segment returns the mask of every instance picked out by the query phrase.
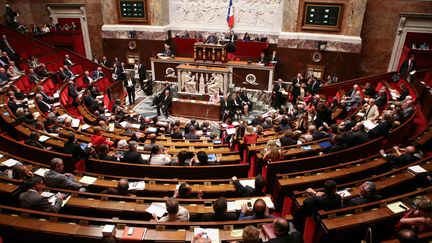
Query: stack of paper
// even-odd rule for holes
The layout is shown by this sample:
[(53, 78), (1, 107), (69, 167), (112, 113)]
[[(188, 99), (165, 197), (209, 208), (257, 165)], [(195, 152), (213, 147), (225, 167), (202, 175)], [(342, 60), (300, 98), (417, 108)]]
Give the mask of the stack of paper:
[(91, 127), (89, 126), (91, 125), (85, 124), (83, 124), (81, 128), (81, 130), (86, 130)]
[(41, 177), (44, 177), (45, 173), (50, 170), (47, 168), (40, 168), (33, 173)]
[(228, 128), (230, 129), (226, 129), (227, 134), (230, 135), (237, 133), (236, 132), (236, 128)]
[(343, 191), (337, 191), (337, 195), (338, 193), (342, 198), (346, 197), (351, 196), (351, 193), (346, 190), (341, 190)]
[(141, 154), (141, 158), (145, 161), (149, 161), (150, 158), (150, 154)]
[(110, 123), (109, 126), (109, 131), (112, 132), (114, 131), (115, 125), (114, 123)]
[(415, 175), (423, 173), (427, 173), (427, 170), (426, 170), (422, 167), (418, 165), (414, 165), (416, 166), (412, 166), (408, 167), (408, 172), (409, 172)]
[(376, 124), (371, 121), (365, 120), (367, 121), (363, 121), (363, 123), (367, 130), (371, 130), (377, 126), (377, 124)]
[(124, 128), (126, 128), (126, 127), (128, 123), (127, 121), (124, 121), (119, 124)]
[(399, 201), (398, 202), (392, 203), (387, 205), (388, 208), (394, 213), (398, 213), (403, 212), (407, 210), (409, 210), (409, 209), (406, 205)]
[(167, 211), (166, 212), (166, 207), (165, 203), (151, 203), (151, 204), (145, 211), (151, 214), (155, 214), (158, 217), (162, 217)]
[(127, 190), (144, 190), (145, 186), (145, 182), (143, 181), (139, 181), (137, 182), (130, 182), (129, 185), (129, 189)]
[(8, 167), (12, 167), (16, 165), (16, 164), (20, 162), (14, 159), (8, 159), (8, 160), (1, 162), (1, 165)]
[(49, 139), (50, 139), (50, 137), (45, 135), (41, 135), (39, 138), (39, 142), (44, 142)]
[(97, 179), (96, 177), (87, 176), (83, 176), (79, 181), (79, 182), (89, 185), (93, 184)]
[(244, 187), (248, 186), (254, 188), (255, 188), (255, 180), (253, 179), (249, 179), (251, 180), (239, 180), (240, 184), (244, 186)]
[(202, 237), (210, 239), (212, 243), (216, 243), (221, 242), (220, 240), (219, 233), (219, 229), (205, 228), (194, 228), (194, 235), (201, 234), (202, 232)]

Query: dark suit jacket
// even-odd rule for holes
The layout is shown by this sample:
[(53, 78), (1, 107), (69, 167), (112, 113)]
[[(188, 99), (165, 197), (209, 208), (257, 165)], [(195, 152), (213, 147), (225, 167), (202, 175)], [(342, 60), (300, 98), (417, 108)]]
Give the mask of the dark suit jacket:
[(133, 163), (137, 163), (144, 164), (146, 163), (142, 158), (140, 153), (133, 151), (126, 151), (124, 154), (122, 161), (124, 162)]
[(257, 59), (257, 63), (262, 63), (266, 64), (270, 62), (269, 61), (268, 57), (260, 57)]
[(126, 78), (123, 83), (124, 85), (127, 89), (130, 88), (134, 88), (136, 84), (136, 83), (135, 79), (131, 78), (132, 84), (133, 86), (132, 87), (128, 87), (128, 81)]
[(75, 87), (73, 86), (68, 86), (68, 96), (73, 98), (77, 98), (78, 97), (78, 93)]
[(285, 146), (296, 145), (297, 143), (297, 141), (290, 137), (284, 136), (279, 139), (281, 144), (281, 146)]
[(187, 139), (199, 139), (199, 136), (195, 134), (190, 133), (186, 133), (185, 135), (184, 133), (184, 138)]
[(376, 100), (375, 99), (375, 103), (379, 108), (380, 106), (380, 108), (385, 106), (387, 102), (387, 94), (386, 94), (382, 96), (378, 96)]
[(376, 127), (370, 130), (369, 130), (368, 134), (370, 138), (377, 138), (381, 136), (386, 135), (388, 134), (392, 126), (392, 124), (388, 121), (381, 121)]
[(312, 196), (304, 200), (303, 207), (304, 207), (311, 213), (315, 212), (319, 210), (331, 210), (340, 208), (341, 206), (342, 199), (340, 195), (336, 194), (332, 195), (326, 195), (326, 194), (322, 196)]
[(419, 159), (412, 154), (401, 154), (400, 156), (388, 155), (385, 158), (392, 163), (397, 164), (395, 165), (401, 166), (409, 164), (418, 160)]
[(141, 80), (145, 80), (147, 75), (146, 74), (146, 68), (144, 64), (140, 64), (138, 67), (139, 79)]
[(70, 66), (74, 63), (69, 59), (64, 59), (64, 65), (69, 66)]
[(206, 222), (219, 221), (234, 221), (238, 219), (238, 217), (236, 213), (228, 213), (228, 212), (221, 215), (217, 215), (214, 213), (207, 213), (202, 216), (202, 221)]
[(17, 109), (21, 107), (21, 105), (17, 104), (14, 102), (10, 100), (9, 102), (8, 100), (8, 106), (12, 113), (15, 114)]
[(1, 56), (0, 59), (1, 61), (8, 65), (9, 63), (9, 59), (3, 56)]
[(90, 81), (90, 77), (86, 75), (84, 75), (82, 79), (84, 83), (88, 84), (92, 81)]
[(292, 232), (292, 233), (287, 235), (274, 238), (269, 240), (268, 243), (302, 243), (303, 241), (303, 237), (301, 233), (299, 232)]
[(261, 191), (256, 191), (255, 188), (249, 187), (251, 186), (246, 186), (246, 187), (242, 185), (239, 181), (240, 180), (235, 180), (234, 183), (235, 186), (237, 191), (240, 195), (240, 197), (247, 197), (264, 196), (265, 194), (265, 193)]
[(66, 70), (66, 68), (63, 72), (66, 77), (71, 78), (74, 76), (72, 72), (70, 70)]
[(70, 154), (74, 157), (80, 159), (78, 158), (82, 158), (86, 156), (85, 152), (81, 149), (80, 145), (76, 143), (72, 143), (68, 141), (66, 141), (64, 145), (63, 152), (66, 154)]
[(33, 74), (29, 74), (28, 77), (28, 78), (31, 84), (32, 83), (36, 83), (40, 81), (39, 77), (34, 73)]
[(401, 66), (401, 69), (400, 67), (399, 73), (400, 73), (402, 77), (406, 77), (409, 73), (410, 72), (413, 70), (415, 70), (416, 66), (416, 62), (415, 60), (413, 61), (412, 62), (411, 68), (409, 68), (409, 59), (408, 59), (406, 60), (405, 60)]
[(48, 95), (43, 92), (39, 92), (42, 96), (43, 97), (43, 101), (50, 104), (51, 103), (53, 102)]
[(172, 101), (172, 97), (170, 96), (166, 98), (164, 97), (166, 96), (162, 97), (162, 99), (160, 103), (160, 106), (164, 106), (167, 110), (168, 109), (171, 107)]
[(371, 198), (363, 197), (359, 197), (361, 196), (354, 198), (350, 199), (345, 205), (347, 207), (359, 205), (383, 199), (381, 198), (383, 197), (379, 195), (375, 195), (377, 196)]
[(25, 141), (25, 145), (26, 144), (30, 146), (36, 147), (42, 149), (46, 149), (38, 142), (34, 141), (30, 139), (28, 139)]
[(102, 65), (106, 67), (110, 67), (110, 64), (108, 60), (104, 60), (101, 62), (101, 66)]
[(38, 101), (37, 104), (38, 107), (41, 112), (45, 113), (49, 111), (50, 111), (50, 107), (47, 106), (44, 102), (40, 101)]
[(102, 72), (97, 71), (99, 70), (95, 70), (94, 72), (93, 70), (92, 77), (92, 78), (96, 80), (97, 79), (102, 78), (100, 77), (104, 77), (104, 73)]
[(49, 202), (47, 198), (42, 197), (37, 191), (33, 190), (29, 190), (25, 192), (24, 192), (19, 196), (20, 206), (21, 207), (33, 210), (45, 211), (46, 212), (57, 213), (61, 210), (62, 200), (58, 199), (57, 198), (54, 205), (53, 205)]

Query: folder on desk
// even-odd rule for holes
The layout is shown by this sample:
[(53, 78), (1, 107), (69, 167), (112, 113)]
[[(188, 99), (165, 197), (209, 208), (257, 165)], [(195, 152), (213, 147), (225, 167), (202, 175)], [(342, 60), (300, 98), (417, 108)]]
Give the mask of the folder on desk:
[(83, 176), (79, 181), (79, 182), (89, 185), (93, 184), (97, 179), (96, 177), (87, 176)]
[(44, 177), (45, 173), (50, 169), (47, 168), (40, 168), (33, 173), (41, 177)]
[(81, 128), (81, 130), (86, 130), (91, 127), (89, 126), (91, 125), (85, 124), (83, 124)]
[(427, 173), (427, 170), (426, 170), (422, 167), (418, 165), (414, 165), (416, 166), (412, 166), (408, 167), (408, 172), (409, 172), (414, 175), (425, 173)]
[(129, 186), (128, 190), (144, 190), (145, 186), (145, 181), (140, 181), (136, 182), (131, 182), (130, 181)]
[(74, 128), (78, 128), (80, 124), (80, 120), (78, 119), (72, 119), (72, 124), (70, 125)]
[(402, 203), (403, 202), (397, 201), (399, 202), (392, 203), (387, 205), (388, 208), (394, 213), (398, 213), (403, 212), (410, 209), (409, 208), (409, 207)]
[[(121, 240), (142, 241), (144, 238), (146, 234), (147, 228), (133, 227), (126, 226), (124, 229), (123, 234), (121, 238)], [(128, 234), (131, 228), (133, 228), (132, 234), (130, 235)]]
[(11, 158), (12, 159), (9, 159), (5, 161), (1, 162), (1, 165), (8, 167), (12, 167), (16, 165), (16, 164), (20, 162), (16, 160)]
[(255, 179), (251, 179), (249, 180), (239, 180), (240, 184), (244, 186), (244, 187), (248, 186), (254, 188), (255, 188)]
[(50, 139), (50, 137), (45, 135), (41, 135), (39, 138), (39, 142), (44, 142), (49, 139)]

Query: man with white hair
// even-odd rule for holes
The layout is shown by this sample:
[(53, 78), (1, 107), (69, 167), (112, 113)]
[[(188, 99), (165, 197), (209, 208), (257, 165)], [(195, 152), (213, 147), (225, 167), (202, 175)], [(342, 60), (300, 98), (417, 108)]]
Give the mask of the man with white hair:
[(273, 128), (272, 118), (271, 117), (267, 117), (265, 120), (265, 121), (262, 125), (264, 129), (268, 129)]
[(371, 98), (367, 101), (369, 102), (363, 106), (362, 110), (364, 114), (364, 120), (371, 121), (377, 120), (380, 114), (379, 115), (379, 110), (375, 103), (375, 99)]
[(93, 82), (94, 81), (92, 77), (90, 75), (89, 71), (85, 71), (82, 79), (84, 83), (89, 84)]
[(342, 103), (346, 104), (345, 110), (348, 112), (358, 107), (359, 107), (360, 104), (362, 99), (361, 98), (361, 92), (356, 90), (354, 96), (352, 96), (347, 100), (342, 101)]

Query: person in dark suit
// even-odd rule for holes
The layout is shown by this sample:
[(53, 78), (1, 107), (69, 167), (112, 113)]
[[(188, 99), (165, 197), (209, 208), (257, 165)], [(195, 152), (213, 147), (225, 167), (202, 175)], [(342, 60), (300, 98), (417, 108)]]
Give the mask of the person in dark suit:
[(72, 98), (74, 103), (76, 103), (76, 100), (78, 96), (78, 92), (75, 85), (73, 81), (69, 81), (68, 84), (68, 96)]
[(137, 142), (133, 141), (130, 141), (128, 144), (128, 151), (125, 152), (123, 156), (122, 162), (145, 164), (146, 164), (146, 161), (142, 158), (140, 153), (137, 152), (137, 146), (138, 146)]
[(206, 222), (223, 221), (233, 221), (237, 220), (238, 217), (237, 217), (236, 213), (228, 213), (227, 210), (227, 202), (226, 198), (222, 197), (221, 197), (214, 201), (213, 206), (214, 213), (208, 213), (203, 215), (202, 217), (202, 221)]
[(222, 122), (225, 122), (226, 119), (232, 116), (229, 97), (228, 95), (225, 95), (223, 98), (220, 103), (221, 107), (221, 114), (220, 114)]
[(164, 56), (169, 57), (174, 57), (174, 53), (170, 46), (171, 45), (169, 45), (165, 43), (164, 46), (164, 51), (162, 53)]
[(380, 90), (379, 93), (378, 97), (375, 100), (375, 105), (380, 108), (383, 108), (387, 103), (388, 102), (387, 93), (385, 89), (386, 88), (384, 88)]
[(243, 105), (243, 109), (246, 116), (248, 116), (249, 112), (252, 111), (252, 103), (248, 97), (246, 88), (241, 88), (241, 89), (238, 96)]
[(144, 80), (148, 79), (147, 78), (146, 68), (144, 64), (140, 61), (137, 61), (135, 65), (138, 66), (135, 68), (137, 68), (136, 72), (138, 73), (138, 77), (140, 84), (141, 89), (144, 91)]
[(189, 126), (188, 129), (188, 133), (185, 133), (184, 136), (185, 139), (199, 139), (199, 137), (200, 136), (196, 135), (195, 131), (196, 133), (196, 128), (193, 126)]
[(106, 144), (101, 144), (98, 149), (98, 153), (96, 157), (99, 160), (116, 161), (117, 161), (117, 158), (112, 156), (108, 155), (109, 151), (109, 146)]
[(161, 109), (162, 111), (162, 112), (165, 116), (167, 119), (169, 115), (169, 110), (171, 107), (172, 102), (172, 98), (169, 90), (165, 90), (163, 99), (158, 103), (157, 108), (157, 113), (159, 117), (161, 114)]
[(72, 174), (66, 173), (62, 174), (63, 169), (64, 167), (62, 159), (58, 158), (53, 158), (50, 163), (50, 170), (46, 171), (44, 176), (44, 180), (47, 186), (57, 188), (62, 188), (66, 189), (73, 190), (85, 191), (85, 189), (82, 184), (81, 184), (75, 180)]
[(235, 52), (236, 48), (236, 45), (235, 44), (238, 39), (238, 36), (234, 33), (235, 32), (231, 30), (229, 35), (227, 36), (226, 37), (227, 41), (228, 39), (228, 44), (227, 48), (228, 52)]
[(298, 141), (292, 138), (293, 132), (291, 129), (287, 129), (284, 134), (284, 136), (279, 139), (280, 141), (281, 147), (289, 146), (292, 145), (296, 145)]
[(9, 61), (12, 61), (9, 57), (6, 51), (3, 51), (2, 54), (2, 56), (0, 56), (0, 60), (7, 65), (11, 62)]
[(104, 73), (102, 71), (102, 67), (98, 67), (97, 69), (93, 71), (92, 76), (93, 80), (98, 80), (104, 77)]
[(130, 196), (131, 194), (129, 191), (129, 181), (126, 179), (120, 179), (117, 184), (117, 186), (118, 187), (114, 188), (111, 187), (107, 189), (102, 191), (101, 194), (119, 195), (126, 196)]
[(40, 86), (37, 87), (37, 93), (41, 95), (43, 99), (42, 100), (47, 103), (50, 104), (51, 104), (54, 102), (54, 98), (52, 97), (51, 97), (45, 93), (45, 91), (44, 87), (40, 85)]
[(40, 79), (34, 71), (34, 69), (30, 68), (29, 71), (28, 78), (30, 83), (37, 84), (41, 81)]
[(404, 61), (401, 66), (399, 70), (399, 72), (402, 78), (405, 79), (406, 79), (411, 71), (415, 70), (416, 66), (415, 56), (414, 55), (410, 55), (409, 58)]
[(286, 219), (280, 218), (275, 218), (272, 225), (273, 232), (277, 238), (269, 239), (268, 243), (301, 243), (303, 242), (303, 238), (301, 233), (297, 231), (290, 232), (291, 228), (290, 223), (288, 223)]
[(114, 74), (118, 77), (114, 80), (118, 81), (118, 80), (122, 81), (126, 79), (126, 73), (125, 66), (124, 62), (122, 62), (114, 68)]
[(376, 190), (376, 186), (375, 182), (367, 181), (360, 185), (360, 191), (359, 196), (351, 199), (345, 204), (346, 207), (355, 206), (379, 200), (383, 197), (379, 195), (378, 196)]
[(52, 106), (44, 101), (43, 102), (43, 98), (41, 94), (36, 94), (36, 104), (38, 108), (42, 113), (46, 113), (52, 110)]
[(135, 87), (136, 83), (135, 79), (132, 78), (130, 73), (129, 72), (126, 74), (126, 78), (124, 81), (124, 85), (126, 88), (128, 96), (129, 104), (130, 105), (134, 103), (135, 101)]
[(58, 75), (58, 79), (60, 79), (59, 82), (63, 83), (67, 81), (69, 79), (68, 75), (65, 74), (63, 67), (60, 67), (58, 73), (57, 71)]
[(66, 77), (70, 79), (75, 77), (74, 73), (70, 70), (68, 66), (65, 65), (63, 68), (63, 72)]
[(41, 134), (37, 132), (32, 132), (27, 140), (25, 140), (25, 144), (31, 146), (42, 149), (46, 150), (46, 149), (39, 141), (39, 137), (40, 139)]
[(387, 154), (383, 151), (385, 150), (380, 150), (380, 152), (381, 156), (391, 163), (397, 166), (403, 166), (409, 164), (418, 160), (418, 159), (415, 155), (416, 150), (414, 146), (408, 146), (404, 149), (398, 148), (400, 147), (395, 146), (394, 149), (396, 154)]
[(337, 189), (336, 182), (332, 180), (327, 180), (324, 184), (324, 192), (318, 192), (309, 187), (306, 191), (310, 196), (304, 200), (303, 204), (296, 213), (294, 222), (296, 227), (299, 231), (303, 231), (304, 227), (304, 223), (307, 216), (315, 213), (320, 210), (332, 210), (340, 208), (342, 205), (342, 200), (341, 196), (337, 193)]
[(25, 192), (21, 193), (19, 199), (20, 207), (29, 209), (36, 210), (53, 213), (58, 213), (61, 208), (64, 196), (62, 194), (58, 194), (54, 197), (57, 197), (53, 206), (48, 200), (48, 199), (40, 195), (45, 187), (42, 178), (38, 177), (33, 177), (24, 183), (24, 187), (29, 189)]
[(107, 68), (110, 68), (111, 66), (109, 61), (108, 60), (106, 56), (103, 56), (102, 61), (101, 60), (100, 64)]
[(313, 77), (313, 82), (311, 86), (311, 90), (310, 88), (312, 95), (318, 94), (320, 90), (321, 84), (321, 80), (319, 80), (315, 77)]
[(236, 190), (240, 197), (249, 197), (260, 196), (264, 196), (265, 194), (263, 190), (265, 186), (265, 182), (264, 178), (260, 175), (259, 175), (255, 177), (255, 184), (254, 188), (251, 187), (247, 185), (248, 186), (243, 186), (237, 178), (236, 176), (232, 177), (233, 182), (236, 188)]
[(82, 79), (84, 83), (89, 84), (93, 82), (94, 81), (93, 79), (90, 75), (89, 71), (85, 71), (83, 76)]
[(257, 63), (263, 64), (267, 64), (269, 63), (269, 59), (266, 57), (265, 52), (261, 52), (261, 54), (258, 60), (257, 59)]
[(250, 35), (246, 32), (243, 37), (243, 41), (251, 41), (251, 39)]
[(215, 33), (211, 33), (213, 34), (210, 34), (207, 38), (205, 43), (208, 44), (216, 44), (218, 43), (218, 39)]
[(74, 64), (71, 60), (69, 56), (69, 55), (66, 54), (65, 57), (64, 61), (64, 65), (68, 66), (72, 66)]
[(16, 97), (13, 95), (12, 94), (9, 98), (8, 102), (8, 106), (12, 113), (15, 114), (18, 108), (22, 107), (22, 105), (20, 104), (18, 104)]
[(87, 156), (87, 155), (83, 149), (82, 150), (80, 144), (77, 143), (77, 140), (74, 133), (73, 132), (69, 132), (67, 136), (67, 140), (68, 139), (64, 144), (63, 152), (66, 154), (71, 154), (72, 156), (72, 161), (76, 162), (77, 161), (81, 159), (85, 159)]
[(301, 73), (298, 73), (296, 77), (295, 78), (291, 80), (292, 84), (292, 94), (293, 98), (292, 103), (295, 104), (297, 103), (297, 99), (300, 94), (300, 86), (303, 81), (303, 77)]
[(391, 120), (392, 118), (390, 113), (386, 112), (384, 112), (384, 113), (381, 120), (377, 123), (379, 124), (374, 128), (368, 131), (368, 134), (370, 138), (377, 138), (381, 136), (386, 136), (389, 132), (392, 127), (392, 123)]

